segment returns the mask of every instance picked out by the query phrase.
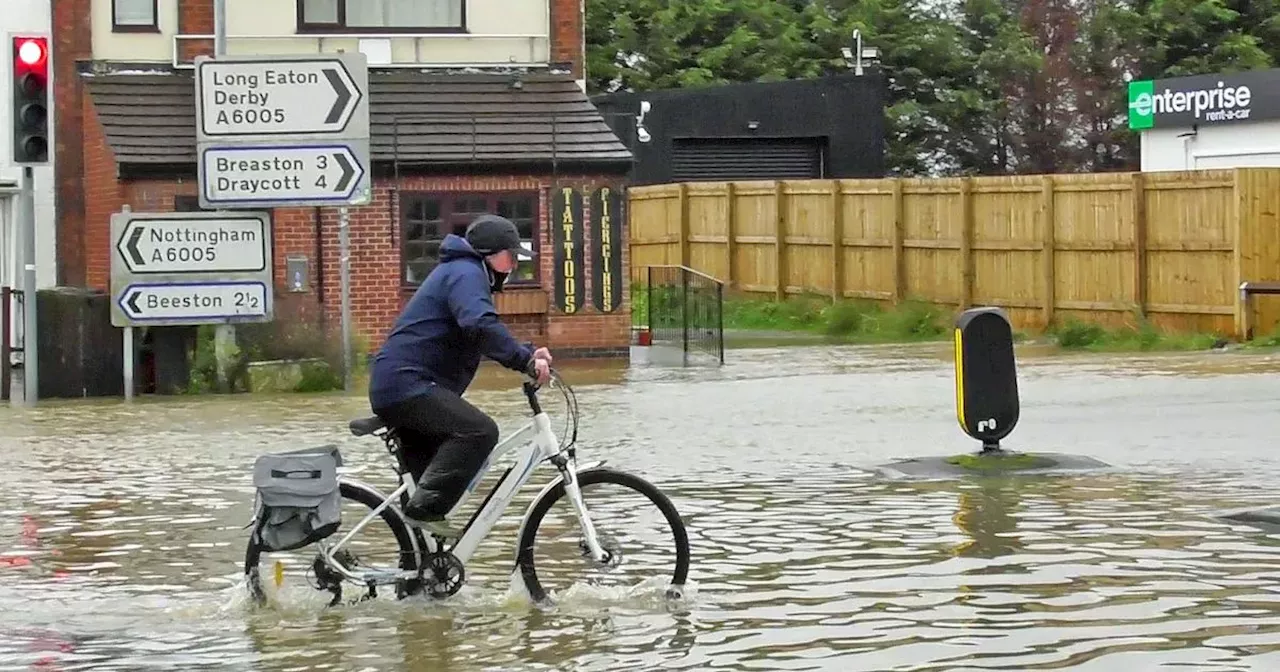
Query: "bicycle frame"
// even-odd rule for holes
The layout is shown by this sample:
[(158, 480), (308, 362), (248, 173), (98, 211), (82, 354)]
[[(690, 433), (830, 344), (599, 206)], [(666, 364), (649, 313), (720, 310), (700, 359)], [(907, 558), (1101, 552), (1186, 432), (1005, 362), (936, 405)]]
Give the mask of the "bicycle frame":
[[(448, 550), (465, 566), (483, 539), (487, 536), (521, 487), (527, 483), (538, 463), (549, 460), (560, 470), (560, 477), (548, 484), (531, 503), (525, 514), (525, 520), (540, 498), (562, 480), (583, 531), (587, 547), (593, 559), (603, 561), (607, 555), (599, 543), (576, 478), (578, 472), (597, 467), (605, 463), (598, 461), (579, 466), (576, 461), (564, 456), (548, 415), (539, 409), (531, 421), (503, 440), (496, 446), (450, 512), (451, 516), (461, 509), (494, 463), (522, 442), (527, 442), (481, 506), (468, 522), (456, 543)], [(403, 473), (399, 487), (385, 497), (374, 487), (354, 479), (339, 477), (345, 483), (368, 491), (383, 501), (332, 546), (321, 546), (324, 559), (329, 566), (349, 579), (361, 583), (386, 583), (418, 577), (420, 570), (402, 570), (392, 573), (377, 572), (381, 580), (369, 578), (369, 573), (353, 572), (334, 559), (333, 555), (360, 530), (389, 507), (411, 526), (395, 504), (403, 494), (412, 495), (416, 486), (410, 473)], [(443, 551), (441, 543), (434, 536), (426, 535), (427, 554)], [(415, 549), (420, 559), (424, 549)], [(411, 535), (417, 546), (416, 535)]]

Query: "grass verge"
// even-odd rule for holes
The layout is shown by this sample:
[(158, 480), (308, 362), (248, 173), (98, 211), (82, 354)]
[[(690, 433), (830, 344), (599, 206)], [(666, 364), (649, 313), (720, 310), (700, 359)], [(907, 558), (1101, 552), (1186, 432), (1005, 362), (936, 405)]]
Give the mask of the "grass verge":
[(1096, 324), (1069, 319), (1048, 332), (1055, 342), (1062, 349), (1104, 352), (1184, 351), (1206, 350), (1222, 346), (1226, 341), (1221, 335), (1209, 333), (1184, 333), (1161, 330), (1146, 320), (1138, 320), (1136, 326), (1108, 329)]
[[(739, 295), (723, 297), (723, 325), (726, 330), (804, 332), (823, 335), (832, 341), (850, 343), (904, 343), (945, 340), (951, 337), (955, 316), (954, 309), (917, 299), (906, 300), (895, 306), (870, 300), (832, 301), (826, 297), (815, 295), (789, 298), (783, 301)], [(1133, 326), (1109, 329), (1096, 324), (1070, 318), (1038, 336), (1064, 350), (1106, 352), (1182, 351), (1206, 350), (1225, 345), (1226, 339), (1221, 334), (1168, 332), (1141, 318), (1135, 318)], [(633, 289), (633, 324), (644, 324), (649, 296), (642, 286)], [(658, 320), (670, 322), (666, 326), (679, 326), (680, 310), (678, 296), (666, 297), (667, 306), (659, 310)], [(1280, 329), (1275, 334), (1253, 341), (1259, 347), (1280, 347)], [(1033, 337), (1030, 333), (1014, 330), (1014, 341), (1024, 341)], [(690, 300), (690, 310), (706, 301), (695, 298)], [(655, 291), (654, 303), (663, 297)]]

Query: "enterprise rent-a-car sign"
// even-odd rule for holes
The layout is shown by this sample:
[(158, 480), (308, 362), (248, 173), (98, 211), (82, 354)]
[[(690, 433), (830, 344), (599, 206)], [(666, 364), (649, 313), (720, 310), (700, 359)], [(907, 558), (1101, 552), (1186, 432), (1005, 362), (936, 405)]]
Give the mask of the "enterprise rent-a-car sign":
[(1189, 127), (1195, 124), (1212, 124), (1255, 121), (1280, 118), (1280, 68), (1227, 74), (1212, 74), (1170, 79), (1134, 81), (1128, 84), (1128, 106), (1129, 128), (1136, 130), (1172, 127)]

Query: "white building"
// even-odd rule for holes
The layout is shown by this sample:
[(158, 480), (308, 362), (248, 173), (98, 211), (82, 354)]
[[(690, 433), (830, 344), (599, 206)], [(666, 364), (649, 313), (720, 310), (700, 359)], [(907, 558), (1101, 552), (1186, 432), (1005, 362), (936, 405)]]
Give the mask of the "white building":
[[(0, 95), (4, 101), (0, 108), (0, 125), (4, 130), (0, 135), (0, 285), (19, 288), (22, 281), (21, 255), (23, 243), (19, 236), (17, 187), (21, 179), (22, 169), (11, 164), (12, 138), (10, 131), (11, 103), (11, 79), (7, 76), (0, 81)], [(35, 168), (36, 262), (38, 287), (50, 287), (56, 284), (56, 251), (53, 162), (49, 166)], [(5, 38), (5, 52), (9, 50), (9, 33), (23, 31), (37, 31), (49, 33), (51, 24), (51, 3), (47, 0), (2, 0), (4, 8), (0, 13), (0, 32)], [(12, 334), (15, 343), (20, 341), (21, 323), (15, 307)], [(50, 156), (54, 154), (52, 113), (50, 119)], [(11, 54), (5, 53), (3, 60), (7, 72), (11, 72)], [(52, 92), (52, 67), (50, 88)]]
[(1217, 74), (1129, 82), (1129, 128), (1141, 132), (1141, 171), (1162, 171), (1249, 167), (1280, 167), (1280, 69)]

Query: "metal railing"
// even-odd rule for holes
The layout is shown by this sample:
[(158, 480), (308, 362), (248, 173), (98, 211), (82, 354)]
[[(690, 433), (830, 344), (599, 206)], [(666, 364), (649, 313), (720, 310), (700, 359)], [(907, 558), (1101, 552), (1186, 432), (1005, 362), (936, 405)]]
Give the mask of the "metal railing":
[(691, 356), (713, 359), (719, 364), (724, 364), (723, 296), (724, 283), (710, 276), (684, 266), (674, 265), (645, 266), (644, 280), (645, 309), (644, 314), (645, 326), (651, 346), (679, 347), (684, 365), (689, 365)]

